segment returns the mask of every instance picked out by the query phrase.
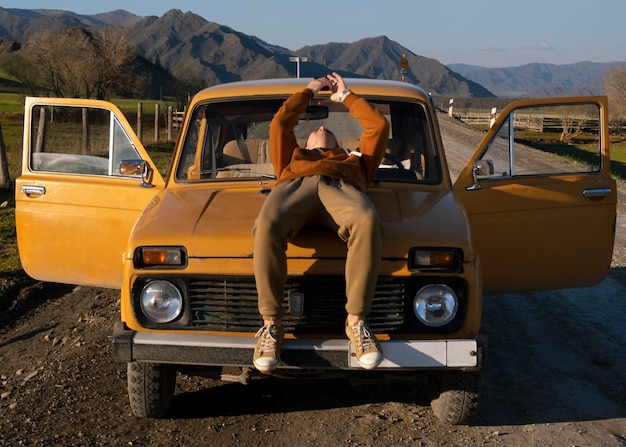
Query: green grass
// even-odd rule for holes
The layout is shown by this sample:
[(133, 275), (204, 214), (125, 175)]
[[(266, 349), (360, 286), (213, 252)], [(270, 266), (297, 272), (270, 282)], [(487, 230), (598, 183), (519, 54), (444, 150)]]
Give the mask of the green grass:
[(626, 180), (626, 140), (621, 140), (612, 142), (611, 147), (611, 171), (614, 177), (622, 180)]
[(0, 93), (0, 112), (17, 113), (23, 113), (24, 107), (24, 101), (25, 95), (20, 93)]
[(13, 194), (12, 190), (0, 190), (0, 273), (16, 273), (22, 270), (22, 268), (17, 247), (15, 224), (15, 214)]
[(162, 143), (155, 143), (146, 145), (146, 149), (149, 154), (151, 159), (154, 163), (161, 174), (161, 175), (165, 177), (170, 167), (172, 155), (174, 149), (175, 143), (173, 142), (164, 142)]
[[(598, 155), (598, 147), (597, 143), (593, 143), (577, 142), (573, 144), (564, 144), (553, 141), (544, 143), (534, 143), (533, 146), (544, 151), (556, 154), (584, 164), (588, 164), (592, 165), (597, 163)], [(620, 140), (612, 143), (610, 148), (611, 154), (611, 172), (614, 178), (624, 181), (626, 179), (626, 142)]]
[[(164, 113), (169, 105), (175, 108), (176, 104), (174, 101), (162, 100), (164, 101), (153, 100), (119, 99), (117, 98), (109, 101), (114, 104), (125, 114), (136, 115), (138, 107), (138, 103), (142, 103), (142, 112), (153, 114), (156, 104), (159, 104), (160, 112)], [(17, 113), (23, 113), (24, 109), (24, 100), (26, 95), (22, 93), (14, 93), (2, 92), (0, 95), (0, 112)]]
[(23, 135), (23, 119), (21, 114), (11, 113), (0, 113), (0, 127), (5, 146), (7, 159), (9, 168), (9, 176), (11, 180), (14, 180), (21, 172), (22, 147)]
[(142, 113), (153, 114), (155, 109), (155, 105), (159, 104), (161, 115), (167, 111), (167, 107), (171, 106), (176, 109), (176, 103), (172, 101), (146, 100), (126, 99), (112, 99), (110, 102), (114, 104), (127, 116), (131, 115), (136, 116), (138, 108), (138, 103), (142, 103)]

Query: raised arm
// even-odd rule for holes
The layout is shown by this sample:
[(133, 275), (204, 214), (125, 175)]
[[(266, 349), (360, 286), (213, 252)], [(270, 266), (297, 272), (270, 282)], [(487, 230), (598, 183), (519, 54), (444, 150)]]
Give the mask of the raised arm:
[(271, 158), (276, 176), (279, 179), (282, 172), (289, 163), (293, 152), (298, 146), (297, 140), (293, 130), (298, 123), (299, 116), (305, 111), (308, 104), (317, 92), (324, 87), (331, 87), (331, 81), (326, 78), (319, 78), (311, 80), (305, 89), (300, 92), (294, 94), (284, 102), (280, 109), (275, 115), (270, 125), (269, 134)]
[(376, 171), (382, 160), (388, 143), (390, 125), (382, 113), (366, 100), (355, 95), (351, 91), (346, 85), (342, 77), (336, 73), (327, 76), (331, 83), (332, 93), (331, 100), (342, 103), (359, 122), (364, 131), (360, 140), (359, 149), (362, 154), (360, 162), (366, 178), (366, 184), (369, 184), (374, 178)]

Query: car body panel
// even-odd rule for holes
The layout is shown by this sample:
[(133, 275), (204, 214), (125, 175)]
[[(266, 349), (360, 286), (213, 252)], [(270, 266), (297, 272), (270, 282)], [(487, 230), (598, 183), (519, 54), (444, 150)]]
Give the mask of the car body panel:
[(56, 107), (93, 107), (110, 111), (118, 120), (139, 153), (149, 162), (148, 155), (118, 108), (107, 102), (72, 99), (28, 98), (26, 102), (23, 163), (21, 176), (16, 180), (16, 226), (21, 261), (24, 269), (32, 277), (46, 281), (114, 288), (122, 288), (122, 255), (135, 222), (157, 192), (163, 188), (164, 182), (159, 173), (154, 169), (151, 188), (140, 186), (141, 179), (106, 175), (85, 175), (54, 172), (34, 171), (31, 164), (34, 143), (30, 127), (34, 119), (31, 112), (34, 106), (44, 104)]
[[(455, 192), (460, 198), (468, 215), (474, 247), (481, 257), (485, 293), (500, 293), (578, 287), (595, 285), (606, 277), (610, 268), (615, 228), (617, 191), (615, 181), (610, 174), (607, 101), (605, 97), (531, 99), (521, 100), (503, 110), (497, 121), (487, 134), (455, 183)], [(519, 175), (479, 180), (480, 189), (473, 189), (472, 167), (475, 161), (479, 160), (515, 107), (549, 106), (555, 104), (573, 105), (590, 104), (597, 106), (599, 113), (599, 130), (601, 134), (599, 151), (600, 165), (596, 173), (564, 172), (540, 175)], [(598, 195), (589, 192), (603, 192)]]
[[(251, 258), (253, 249), (252, 231), (256, 218), (266, 196), (260, 192), (266, 187), (223, 183), (217, 186), (170, 188), (158, 196), (151, 207), (138, 222), (132, 236), (132, 246), (171, 245), (181, 245), (181, 234), (188, 235), (182, 245), (186, 246), (189, 258)], [(410, 246), (427, 244), (433, 246), (444, 244), (461, 247), (471, 256), (470, 248), (467, 244), (469, 235), (460, 210), (452, 194), (438, 189), (416, 191), (412, 188), (381, 186), (371, 186), (368, 195), (377, 208), (384, 227), (385, 241), (382, 258), (406, 259)], [(344, 258), (346, 253), (346, 244), (327, 230), (307, 228), (288, 245), (287, 254), (289, 259)], [(449, 225), (437, 225), (442, 221), (449, 222)], [(164, 222), (168, 225), (156, 225), (155, 222)]]

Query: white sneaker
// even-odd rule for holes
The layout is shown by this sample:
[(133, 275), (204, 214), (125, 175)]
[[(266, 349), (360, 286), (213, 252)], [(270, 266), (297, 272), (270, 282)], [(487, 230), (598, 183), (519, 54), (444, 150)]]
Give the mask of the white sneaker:
[(355, 326), (349, 326), (346, 322), (346, 333), (348, 337), (353, 345), (355, 351), (357, 362), (365, 369), (374, 369), (381, 363), (383, 358), (380, 346), (374, 334), (372, 334), (366, 322), (361, 319)]
[(276, 368), (280, 361), (280, 354), (284, 331), (283, 327), (279, 327), (272, 324), (261, 327), (255, 336), (258, 339), (254, 350), (253, 361), (254, 366), (260, 371), (266, 373), (270, 372)]

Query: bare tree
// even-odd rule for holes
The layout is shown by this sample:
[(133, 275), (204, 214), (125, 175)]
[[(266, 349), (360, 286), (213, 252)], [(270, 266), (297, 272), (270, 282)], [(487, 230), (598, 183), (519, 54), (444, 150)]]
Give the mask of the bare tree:
[(31, 38), (25, 45), (25, 54), (34, 63), (42, 67), (46, 74), (47, 86), (56, 97), (79, 97), (109, 99), (118, 86), (129, 82), (129, 67), (136, 54), (128, 43), (128, 35), (120, 28), (112, 27), (93, 33), (81, 28), (67, 28), (56, 32), (46, 31)]
[(622, 122), (626, 120), (626, 63), (613, 68), (608, 71), (605, 81), (605, 89), (609, 98), (611, 114), (611, 121), (617, 121)]
[(93, 87), (89, 81), (90, 77), (88, 73), (92, 70), (94, 57), (91, 43), (92, 35), (79, 28), (70, 28), (55, 32), (46, 31), (31, 38), (25, 45), (34, 60), (44, 68), (47, 76), (48, 86), (56, 97), (79, 97), (84, 88), (86, 97), (90, 97)]
[(40, 66), (34, 62), (32, 58), (25, 54), (24, 50), (4, 54), (0, 60), (0, 64), (5, 72), (14, 78), (26, 87), (30, 95), (37, 97), (44, 82)]
[(555, 115), (559, 117), (561, 132), (559, 139), (561, 143), (571, 144), (573, 140), (584, 134), (585, 128), (589, 126), (590, 121), (596, 116), (597, 110), (591, 108), (587, 105), (582, 105), (578, 106), (557, 106), (552, 109)]
[(110, 27), (97, 32), (97, 48), (99, 77), (100, 81), (98, 85), (97, 96), (104, 99), (109, 98), (113, 92), (121, 85), (127, 85), (132, 82), (131, 64), (136, 55), (129, 43), (128, 38), (128, 33), (119, 27)]
[(565, 143), (570, 144), (570, 142), (581, 134), (586, 121), (581, 118), (577, 118), (570, 116), (562, 116), (561, 121), (562, 129), (559, 141)]

